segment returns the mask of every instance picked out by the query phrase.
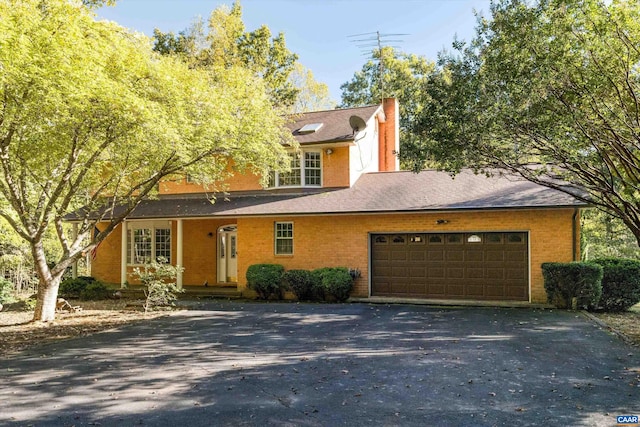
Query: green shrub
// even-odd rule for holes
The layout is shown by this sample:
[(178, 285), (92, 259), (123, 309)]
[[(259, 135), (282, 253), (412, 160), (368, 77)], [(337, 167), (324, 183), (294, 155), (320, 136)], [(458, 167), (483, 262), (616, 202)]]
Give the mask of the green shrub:
[(81, 291), (79, 295), (80, 299), (85, 301), (90, 300), (100, 300), (110, 298), (111, 292), (104, 283), (95, 281), (87, 284)]
[(315, 298), (313, 286), (313, 281), (311, 272), (307, 270), (297, 270), (289, 270), (284, 273), (282, 280), (285, 287), (293, 292), (299, 300), (303, 301), (312, 300)]
[(603, 270), (601, 266), (588, 263), (574, 262), (572, 263), (543, 263), (542, 266), (544, 281), (544, 285), (547, 293), (547, 300), (559, 308), (573, 308), (573, 299), (576, 298), (576, 308), (593, 306), (597, 304), (602, 293), (602, 287), (601, 282), (603, 274)]
[(620, 312), (628, 309), (640, 301), (640, 261), (636, 260), (624, 259), (609, 258), (589, 261), (600, 266), (603, 268), (602, 288), (602, 295), (597, 307), (607, 311)]
[(7, 304), (12, 303), (16, 301), (14, 289), (14, 284), (10, 281), (4, 278), (0, 278), (0, 304)]
[(146, 297), (144, 305), (145, 312), (162, 307), (173, 306), (178, 294), (185, 291), (178, 287), (176, 281), (177, 275), (182, 269), (167, 263), (161, 262), (153, 262), (146, 265), (142, 268), (135, 268), (134, 273), (145, 288), (145, 295)]
[(348, 269), (344, 267), (325, 267), (313, 271), (311, 275), (314, 289), (318, 295), (327, 298), (327, 296), (331, 296), (340, 302), (346, 301), (350, 294), (353, 284), (353, 278)]
[(247, 269), (246, 276), (248, 287), (257, 293), (259, 299), (269, 299), (272, 295), (279, 299), (283, 298), (285, 287), (283, 283), (284, 267), (278, 264), (253, 264)]
[(80, 276), (74, 279), (70, 278), (66, 279), (61, 282), (59, 289), (59, 293), (60, 297), (70, 299), (76, 298), (80, 298), (82, 293), (87, 287), (90, 284), (96, 283), (96, 279), (92, 277), (88, 276)]

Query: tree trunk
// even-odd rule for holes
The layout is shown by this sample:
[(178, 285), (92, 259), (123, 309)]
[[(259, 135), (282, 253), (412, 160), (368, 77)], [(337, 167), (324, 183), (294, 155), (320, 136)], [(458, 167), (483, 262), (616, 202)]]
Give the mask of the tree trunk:
[(55, 320), (55, 313), (58, 291), (62, 276), (62, 272), (54, 276), (51, 274), (51, 270), (47, 264), (44, 249), (41, 242), (32, 243), (32, 253), (35, 263), (35, 267), (39, 277), (39, 281), (36, 306), (34, 314), (33, 321), (47, 322)]
[(56, 276), (58, 277), (51, 276), (50, 280), (44, 280), (40, 278), (38, 289), (37, 298), (33, 321), (49, 322), (55, 320), (55, 312), (59, 286), (61, 281), (61, 276)]

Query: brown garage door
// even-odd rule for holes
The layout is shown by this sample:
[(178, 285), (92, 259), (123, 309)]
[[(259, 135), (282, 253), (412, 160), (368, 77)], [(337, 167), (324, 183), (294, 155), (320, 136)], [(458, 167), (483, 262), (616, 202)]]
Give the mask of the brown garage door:
[(401, 234), (376, 234), (371, 236), (372, 276), (372, 296), (413, 297), (447, 299), (493, 300), (528, 300), (528, 253), (527, 232), (511, 232), (509, 233), (451, 233), (435, 234), (431, 233)]

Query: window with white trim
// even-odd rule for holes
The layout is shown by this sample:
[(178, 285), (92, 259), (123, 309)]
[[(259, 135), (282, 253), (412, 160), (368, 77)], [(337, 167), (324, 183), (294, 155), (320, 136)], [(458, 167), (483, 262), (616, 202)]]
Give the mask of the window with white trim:
[(127, 223), (127, 264), (132, 265), (138, 265), (150, 263), (155, 260), (164, 262), (171, 263), (171, 226), (165, 221), (159, 222), (151, 222)]
[(322, 156), (322, 151), (302, 151), (304, 152), (289, 153), (290, 159), (290, 172), (285, 173), (273, 172), (270, 174), (269, 187), (320, 187), (322, 184), (322, 166), (321, 162)]
[(275, 255), (293, 255), (293, 222), (275, 222)]

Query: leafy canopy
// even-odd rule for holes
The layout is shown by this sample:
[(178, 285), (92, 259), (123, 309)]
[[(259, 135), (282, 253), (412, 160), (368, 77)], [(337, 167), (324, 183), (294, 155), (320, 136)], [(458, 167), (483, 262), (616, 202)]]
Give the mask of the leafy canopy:
[(206, 25), (200, 17), (189, 28), (177, 34), (171, 32), (165, 33), (158, 29), (154, 29), (154, 50), (166, 55), (173, 54), (183, 57), (194, 67), (230, 70), (238, 66), (248, 69), (263, 80), (274, 106), (281, 107), (289, 107), (294, 104), (299, 90), (289, 80), (289, 76), (293, 72), (298, 56), (287, 49), (283, 32), (273, 38), (269, 28), (264, 25), (254, 31), (246, 32), (242, 17), (242, 9), (239, 2), (235, 2), (230, 9), (224, 5), (214, 9)]
[(407, 160), (411, 160), (416, 149), (417, 143), (412, 124), (424, 113), (425, 107), (429, 102), (429, 95), (426, 91), (435, 69), (434, 63), (421, 56), (399, 52), (390, 47), (384, 47), (380, 50), (375, 50), (372, 55), (372, 59), (366, 62), (360, 71), (356, 72), (351, 80), (341, 85), (342, 95), (341, 107), (353, 107), (378, 104), (386, 97), (393, 97), (398, 99), (400, 111), (400, 158), (404, 168), (408, 166)]
[[(260, 172), (278, 167), (286, 157), (280, 143), (289, 139), (281, 118), (273, 109), (262, 81), (242, 65), (231, 65), (225, 69), (203, 70), (191, 68), (178, 57), (159, 55), (153, 52), (149, 38), (133, 34), (113, 23), (95, 21), (92, 11), (80, 3), (63, 0), (25, 0), (18, 2), (0, 1), (0, 175), (0, 214), (30, 246), (40, 281), (36, 320), (53, 319), (59, 278), (68, 266), (110, 233), (143, 198), (152, 193), (160, 179), (185, 170), (215, 182), (222, 179), (228, 162)], [(80, 217), (77, 238), (70, 237), (64, 224), (64, 216), (82, 205), (94, 210), (109, 200), (126, 206), (119, 215), (106, 217), (108, 226), (87, 245), (96, 221), (87, 215)], [(43, 246), (43, 237), (49, 229), (55, 229), (61, 254), (56, 260), (47, 259)]]
[(419, 148), (412, 156), (415, 170), (426, 162), (436, 160), (441, 167), (455, 172), (464, 166), (482, 169), (500, 168), (510, 170), (532, 181), (567, 192), (592, 203), (623, 221), (640, 243), (640, 3), (632, 0), (540, 0), (533, 2), (522, 0), (502, 0), (491, 3), (491, 19), (480, 18), (475, 39), (469, 44), (454, 42), (455, 51), (441, 55), (438, 73), (425, 90), (426, 111), (412, 123), (412, 132), (418, 136)]

